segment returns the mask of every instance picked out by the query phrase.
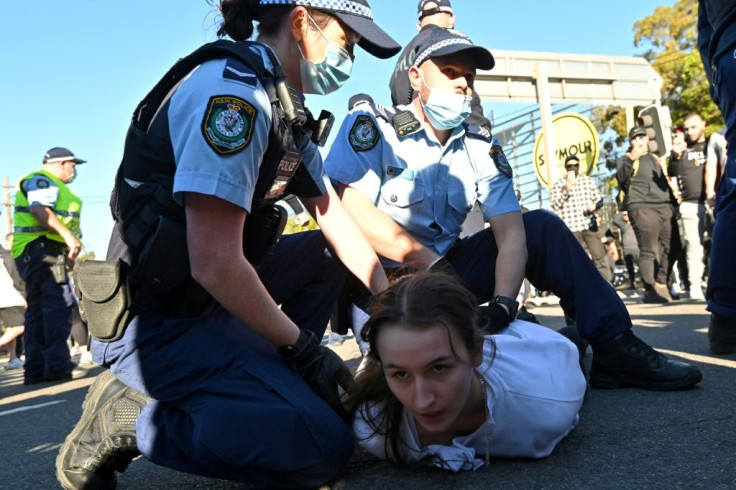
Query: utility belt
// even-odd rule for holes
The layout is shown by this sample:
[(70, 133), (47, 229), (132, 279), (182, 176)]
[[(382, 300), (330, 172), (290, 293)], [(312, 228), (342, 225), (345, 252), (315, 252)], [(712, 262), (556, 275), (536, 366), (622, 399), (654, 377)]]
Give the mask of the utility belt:
[(26, 245), (25, 250), (32, 251), (32, 250), (43, 249), (49, 252), (64, 254), (68, 253), (68, 247), (63, 243), (52, 240), (45, 237), (40, 237)]
[(44, 237), (40, 237), (26, 245), (23, 252), (19, 258), (20, 262), (28, 263), (32, 260), (39, 260), (48, 267), (48, 270), (57, 284), (68, 284), (67, 265), (66, 256), (68, 252), (68, 248), (65, 244), (48, 239)]
[[(160, 312), (168, 317), (183, 318), (199, 315), (214, 299), (191, 276), (186, 238), (186, 225), (182, 222), (169, 216), (158, 216), (146, 240), (137, 247), (136, 259), (132, 267), (123, 259), (103, 261), (85, 261), (75, 266), (75, 281), (76, 293), (80, 300), (80, 313), (87, 322), (91, 336), (106, 343), (122, 338), (129, 321), (138, 313), (148, 311)], [(285, 227), (287, 216), (283, 208), (276, 205), (264, 205), (248, 216), (244, 232), (244, 255), (257, 271), (271, 255)]]

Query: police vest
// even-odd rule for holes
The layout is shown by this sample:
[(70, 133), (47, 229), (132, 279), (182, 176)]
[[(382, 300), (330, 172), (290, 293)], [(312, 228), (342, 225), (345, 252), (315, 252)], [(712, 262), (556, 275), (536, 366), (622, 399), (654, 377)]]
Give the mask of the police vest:
[(14, 226), (13, 257), (19, 257), (30, 242), (42, 237), (64, 244), (65, 240), (55, 232), (43, 226), (30, 211), (27, 194), (23, 187), (23, 182), (35, 176), (40, 175), (52, 181), (58, 187), (59, 192), (53, 212), (60, 222), (72, 232), (77, 239), (81, 239), (80, 221), (82, 202), (80, 198), (74, 194), (64, 182), (47, 171), (41, 170), (29, 174), (21, 181), (20, 190), (15, 197)]
[[(123, 159), (118, 169), (110, 204), (115, 224), (108, 252), (108, 260), (121, 259), (129, 265), (131, 286), (137, 297), (135, 302), (139, 309), (157, 309), (178, 316), (198, 313), (200, 303), (209, 297), (190, 275), (186, 238), (184, 208), (173, 199), (173, 182), (176, 166), (167, 124), (156, 125), (155, 117), (179, 82), (200, 64), (213, 59), (234, 58), (252, 69), (266, 90), (272, 108), (272, 123), (268, 146), (260, 166), (254, 194), (252, 211), (245, 223), (247, 228), (258, 209), (281, 196), (270, 194), (272, 188), (279, 188), (283, 194), (289, 194), (291, 177), (309, 172), (301, 163), (297, 142), (311, 136), (306, 129), (293, 125), (285, 111), (278, 93), (279, 78), (266, 69), (260, 56), (249, 48), (257, 43), (220, 40), (203, 46), (174, 65), (136, 108), (126, 138)], [(322, 193), (313, 185), (314, 189), (302, 189), (296, 194), (306, 197), (316, 197)], [(173, 311), (159, 306), (166, 302), (184, 307), (185, 311)], [(276, 60), (272, 57), (276, 74), (281, 70)], [(249, 241), (259, 234), (248, 232)], [(285, 177), (283, 170), (284, 166), (289, 169)]]

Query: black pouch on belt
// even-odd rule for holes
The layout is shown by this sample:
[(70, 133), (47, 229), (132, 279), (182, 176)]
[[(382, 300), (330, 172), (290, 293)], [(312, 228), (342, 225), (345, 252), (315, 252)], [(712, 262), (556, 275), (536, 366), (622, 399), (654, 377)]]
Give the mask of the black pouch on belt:
[(55, 256), (51, 255), (45, 255), (42, 259), (44, 263), (48, 264), (49, 268), (54, 280), (58, 284), (67, 284), (68, 280), (66, 266), (66, 257), (63, 253)]
[(80, 314), (87, 323), (90, 334), (95, 338), (103, 342), (110, 342), (118, 340), (122, 337), (132, 316), (130, 309), (131, 301), (127, 278), (128, 265), (119, 259), (118, 261), (86, 261), (78, 263), (75, 267), (75, 288), (80, 304)]

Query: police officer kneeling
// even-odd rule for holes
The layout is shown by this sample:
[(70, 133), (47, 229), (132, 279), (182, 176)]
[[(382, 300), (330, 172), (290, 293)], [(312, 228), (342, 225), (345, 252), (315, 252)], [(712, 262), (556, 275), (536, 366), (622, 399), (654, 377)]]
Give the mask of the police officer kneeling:
[[(319, 344), (348, 268), (374, 293), (388, 285), (375, 253), (325, 182), (322, 162), (314, 141), (322, 141), (329, 118), (313, 119), (303, 105), (302, 92), (324, 94), (334, 91), (349, 77), (356, 44), (379, 58), (392, 57), (401, 47), (372, 21), (373, 15), (366, 0), (343, 2), (318, 0), (223, 0), (219, 6), (224, 20), (220, 32), (239, 42), (221, 40), (204, 46), (175, 65), (137, 108), (130, 126), (112, 200), (115, 226), (106, 262), (79, 269), (82, 301), (96, 337), (91, 347), (95, 361), (108, 368), (89, 389), (80, 421), (61, 447), (57, 462), (57, 477), (65, 488), (114, 488), (119, 473), (140, 453), (154, 463), (203, 476), (241, 481), (260, 487), (318, 487), (333, 477), (352, 454), (353, 435), (340, 415), (339, 387), (351, 382), (350, 372), (335, 353)], [(288, 193), (299, 196), (322, 230), (285, 236), (273, 247), (283, 225), (283, 215), (273, 203)], [(248, 42), (258, 20), (259, 42)]]

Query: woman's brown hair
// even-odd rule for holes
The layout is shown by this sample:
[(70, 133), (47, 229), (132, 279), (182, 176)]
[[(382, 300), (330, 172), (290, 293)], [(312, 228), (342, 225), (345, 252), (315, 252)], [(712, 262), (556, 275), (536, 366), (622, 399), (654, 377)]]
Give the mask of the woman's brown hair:
[(479, 321), (477, 301), (474, 295), (459, 283), (457, 278), (446, 273), (421, 271), (401, 278), (385, 291), (375, 297), (369, 310), (370, 316), (361, 333), (361, 338), (370, 345), (368, 355), (371, 361), (356, 377), (356, 384), (349, 392), (345, 402), (347, 412), (354, 415), (366, 406), (376, 406), (378, 411), (374, 418), (368, 419), (368, 410), (364, 414), (372, 431), (386, 437), (386, 454), (398, 461), (405, 461), (406, 443), (401, 439), (400, 430), (403, 406), (390, 390), (382, 370), (380, 355), (376, 347), (376, 339), (384, 326), (410, 325), (415, 328), (443, 325), (450, 336), (450, 329), (454, 329), (457, 335), (470, 353), (482, 347), (484, 337)]

